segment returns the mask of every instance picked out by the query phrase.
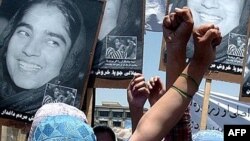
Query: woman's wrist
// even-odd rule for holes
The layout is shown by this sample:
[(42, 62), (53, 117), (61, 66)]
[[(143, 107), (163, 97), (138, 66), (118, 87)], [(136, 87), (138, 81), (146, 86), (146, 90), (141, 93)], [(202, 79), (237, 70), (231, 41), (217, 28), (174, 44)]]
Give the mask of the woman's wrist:
[(130, 104), (129, 105), (130, 112), (139, 112), (143, 111), (144, 105)]
[(187, 66), (182, 73), (186, 74), (187, 75), (191, 78), (192, 78), (193, 83), (195, 82), (196, 84), (194, 86), (200, 85), (200, 83), (205, 73), (208, 69), (209, 65), (207, 65), (204, 63), (198, 62), (194, 60), (191, 60), (191, 61)]
[(188, 71), (190, 73), (196, 74), (198, 77), (198, 75), (202, 75), (203, 76), (208, 69), (210, 65), (210, 63), (202, 62), (195, 60), (191, 60), (189, 64)]
[(205, 72), (207, 71), (208, 65), (203, 64), (199, 62), (192, 60), (186, 67), (183, 71), (182, 74), (186, 75), (184, 76), (179, 76), (173, 85), (175, 88), (176, 86), (176, 91), (184, 97), (188, 99), (192, 99), (191, 98), (197, 91), (201, 81), (203, 77)]

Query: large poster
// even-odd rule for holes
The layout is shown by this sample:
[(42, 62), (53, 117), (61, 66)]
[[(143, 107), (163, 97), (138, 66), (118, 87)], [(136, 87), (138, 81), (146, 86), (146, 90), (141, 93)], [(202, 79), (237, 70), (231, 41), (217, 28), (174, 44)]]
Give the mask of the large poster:
[(0, 60), (0, 117), (31, 122), (35, 112), (44, 104), (54, 102), (63, 102), (76, 107), (80, 108), (87, 85), (88, 77), (92, 60), (92, 56), (96, 42), (100, 23), (103, 13), (104, 5), (104, 1), (86, 0), (21, 0), (4, 0), (0, 8), (2, 21), (7, 23), (5, 27), (1, 27), (2, 31), (1, 33)]
[[(116, 87), (113, 85), (120, 84), (112, 80), (128, 80), (132, 77), (135, 72), (142, 72), (143, 50), (143, 44), (144, 16), (144, 1), (126, 0), (108, 0), (106, 3), (104, 14), (102, 22), (98, 39), (99, 40), (96, 47), (95, 52), (91, 75), (92, 80), (98, 81), (101, 79), (111, 80), (107, 87)], [(105, 87), (104, 84), (97, 86), (96, 85), (93, 87)], [(123, 85), (127, 87), (127, 84)]]
[[(221, 33), (223, 37), (221, 44), (216, 49), (216, 56), (215, 60), (211, 65), (209, 69), (211, 71), (204, 77), (208, 78), (225, 81), (240, 83), (242, 79), (243, 73), (243, 68), (244, 56), (246, 51), (247, 43), (247, 36), (248, 22), (250, 11), (250, 0), (213, 0), (215, 1), (207, 0), (175, 0), (171, 5), (171, 11), (178, 7), (188, 6), (191, 10), (193, 15), (194, 23), (194, 27), (198, 26), (205, 23), (213, 23), (220, 28)], [(187, 47), (187, 61), (192, 58), (194, 49), (193, 44), (192, 37), (191, 37)], [(162, 57), (164, 57), (164, 53), (162, 53)], [(162, 58), (161, 61), (165, 59)], [(164, 51), (164, 48), (161, 50)]]

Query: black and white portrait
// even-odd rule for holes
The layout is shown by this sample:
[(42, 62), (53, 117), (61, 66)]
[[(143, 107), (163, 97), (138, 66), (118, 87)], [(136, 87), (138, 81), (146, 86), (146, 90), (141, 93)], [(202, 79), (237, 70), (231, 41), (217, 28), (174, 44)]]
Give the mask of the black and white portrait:
[(43, 100), (42, 105), (50, 103), (66, 103), (66, 104), (74, 106), (75, 101), (77, 92), (77, 89), (76, 89), (65, 87), (58, 85), (47, 83), (44, 94), (44, 96)]
[[(86, 75), (90, 70), (89, 66), (91, 59), (90, 53), (95, 46), (96, 37), (95, 36), (98, 31), (98, 25), (101, 13), (103, 7), (101, 3), (97, 1), (85, 0), (80, 1), (74, 0), (31, 0), (23, 1), (17, 5), (16, 1), (10, 1), (4, 0), (1, 6), (5, 5), (16, 7), (15, 12), (11, 11), (14, 15), (8, 15), (8, 23), (1, 34), (0, 61), (0, 112), (4, 110), (11, 110), (15, 112), (20, 112), (26, 114), (34, 114), (39, 107), (46, 101), (46, 97), (51, 96), (51, 100), (64, 102), (80, 108), (82, 93), (86, 87), (88, 76)], [(59, 99), (54, 100), (54, 95), (48, 95), (47, 91), (58, 91), (55, 89), (51, 89), (52, 85), (56, 85), (58, 90), (66, 94), (58, 95)], [(92, 11), (86, 7), (95, 7), (95, 11)], [(93, 18), (89, 18), (87, 14), (91, 13)], [(2, 12), (8, 12), (8, 10)]]
[(126, 59), (130, 60), (130, 59), (134, 60), (136, 59), (137, 43), (137, 38), (135, 35), (134, 37), (128, 36), (107, 36), (106, 47), (106, 58), (109, 59)]
[(142, 68), (143, 44), (143, 39), (144, 21), (143, 23), (144, 8), (143, 1), (125, 0), (107, 0), (99, 34), (98, 39), (99, 40), (96, 47), (95, 52), (93, 64), (91, 74), (91, 78), (116, 79), (129, 79), (133, 76), (133, 72), (141, 72)]
[[(243, 35), (231, 33), (229, 34), (228, 45), (227, 54), (229, 55), (241, 57), (244, 57), (245, 49), (246, 49), (247, 37), (246, 35)], [(243, 65), (243, 61), (242, 64), (240, 65)]]

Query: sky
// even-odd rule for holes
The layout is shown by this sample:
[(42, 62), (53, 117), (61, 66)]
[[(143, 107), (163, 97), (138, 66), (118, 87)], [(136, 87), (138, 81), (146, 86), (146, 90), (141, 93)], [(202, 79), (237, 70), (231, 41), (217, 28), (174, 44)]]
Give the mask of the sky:
[[(146, 80), (148, 80), (153, 76), (160, 76), (161, 79), (164, 83), (166, 80), (166, 76), (164, 71), (160, 71), (159, 69), (160, 57), (161, 46), (162, 40), (162, 32), (152, 32), (146, 31), (145, 35), (144, 36), (144, 46), (143, 65), (143, 69), (142, 71), (144, 75)], [(126, 89), (111, 89), (97, 88), (96, 91), (96, 97), (95, 101), (96, 105), (101, 105), (103, 101), (104, 102), (110, 101), (114, 102), (118, 102), (123, 106), (128, 106), (126, 94)], [(239, 97), (240, 87), (240, 85), (235, 83), (231, 83), (222, 81), (212, 80), (211, 85), (211, 91), (214, 92), (223, 93), (232, 96)], [(205, 88), (205, 79), (203, 79), (199, 88), (200, 89), (204, 90)], [(145, 106), (147, 109), (149, 106), (148, 101)]]

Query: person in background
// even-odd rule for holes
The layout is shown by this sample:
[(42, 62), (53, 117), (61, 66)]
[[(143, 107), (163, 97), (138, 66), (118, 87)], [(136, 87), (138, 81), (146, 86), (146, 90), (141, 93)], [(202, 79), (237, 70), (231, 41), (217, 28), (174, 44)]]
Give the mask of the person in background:
[(192, 136), (193, 141), (224, 141), (224, 136), (223, 132), (221, 132), (217, 130), (201, 130), (197, 132)]
[(31, 127), (28, 138), (28, 141), (32, 141), (57, 140), (64, 141), (62, 140), (69, 141), (96, 141), (96, 138), (93, 130), (90, 125), (88, 125), (87, 121), (86, 116), (83, 112), (75, 107), (68, 105), (64, 103), (51, 103), (43, 105), (41, 108), (38, 109), (36, 113), (33, 121)]
[(96, 126), (93, 128), (95, 135), (97, 139), (97, 141), (116, 141), (116, 137), (114, 131), (109, 127), (105, 125), (99, 125), (97, 126)]
[[(218, 27), (217, 27), (212, 24), (201, 25), (200, 27), (193, 30), (193, 23), (192, 15), (190, 9), (186, 7), (182, 8), (183, 9), (176, 8), (174, 12), (164, 18), (163, 29), (164, 36), (166, 44), (171, 47), (167, 49), (168, 55), (167, 64), (174, 68), (169, 68), (168, 72), (169, 74), (175, 74), (171, 76), (168, 74), (167, 91), (165, 94), (163, 89), (160, 86), (155, 96), (154, 104), (144, 115), (142, 112), (144, 104), (148, 98), (150, 102), (154, 96), (151, 92), (155, 86), (147, 84), (142, 74), (135, 74), (128, 87), (128, 100), (131, 113), (133, 133), (129, 141), (150, 141), (154, 140), (155, 141), (162, 140), (180, 120), (198, 88), (204, 74), (215, 58), (216, 46), (220, 44), (222, 38)], [(186, 65), (185, 63), (186, 53), (185, 54), (187, 42), (193, 31), (195, 51), (193, 59)], [(184, 140), (191, 140), (191, 136), (184, 139)], [(180, 136), (180, 141), (184, 138)], [(156, 82), (161, 82), (157, 80)]]

